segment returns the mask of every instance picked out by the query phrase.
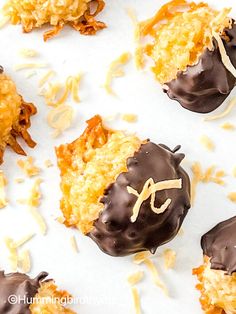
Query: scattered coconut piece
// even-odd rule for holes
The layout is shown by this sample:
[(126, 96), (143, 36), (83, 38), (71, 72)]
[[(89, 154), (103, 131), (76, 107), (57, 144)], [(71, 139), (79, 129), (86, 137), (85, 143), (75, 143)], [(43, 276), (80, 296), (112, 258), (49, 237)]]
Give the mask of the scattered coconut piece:
[(176, 261), (176, 252), (174, 250), (170, 249), (165, 249), (163, 253), (164, 263), (166, 269), (173, 269), (175, 265)]
[(108, 70), (104, 87), (108, 94), (112, 94), (115, 95), (115, 93), (111, 87), (113, 78), (120, 77), (124, 76), (124, 72), (122, 68), (121, 67), (128, 63), (131, 58), (131, 54), (129, 52), (125, 52), (116, 59), (111, 63)]
[(22, 48), (21, 50), (20, 48), (19, 54), (20, 56), (25, 58), (32, 57), (36, 57), (38, 54), (39, 53), (35, 50), (34, 49)]
[(154, 263), (149, 259), (145, 259), (143, 262), (147, 267), (150, 270), (154, 284), (161, 288), (164, 293), (168, 296), (169, 294), (167, 288), (162, 282), (160, 279), (160, 277), (156, 267)]
[(38, 175), (40, 172), (40, 168), (39, 168), (36, 166), (34, 164), (35, 161), (33, 157), (30, 156), (25, 159), (21, 159), (17, 161), (17, 164), (23, 171), (28, 177), (32, 177)]
[(9, 252), (9, 260), (11, 268), (12, 271), (15, 272), (17, 271), (18, 261), (18, 255), (17, 250), (14, 246), (13, 244), (13, 240), (10, 238), (6, 237), (4, 240), (6, 246)]
[(232, 192), (228, 194), (228, 199), (233, 202), (236, 203), (236, 192)]
[(223, 118), (231, 113), (232, 110), (236, 104), (236, 97), (233, 97), (229, 102), (227, 106), (223, 112), (217, 115), (213, 116), (209, 116), (205, 118), (204, 117), (204, 121), (212, 121), (217, 120)]
[(47, 168), (53, 167), (53, 165), (52, 161), (48, 159), (47, 161), (46, 159), (44, 163)]
[(142, 280), (144, 276), (144, 272), (142, 271), (138, 271), (128, 276), (127, 280), (129, 284), (133, 286), (137, 284)]
[(235, 129), (235, 125), (231, 123), (227, 122), (226, 122), (222, 124), (221, 127), (223, 129), (227, 131), (234, 131)]
[(205, 148), (209, 151), (214, 151), (215, 147), (215, 145), (211, 139), (206, 135), (202, 135), (200, 138), (200, 142), (204, 147)]
[(121, 119), (126, 122), (130, 123), (134, 123), (137, 122), (138, 117), (137, 116), (136, 114), (123, 114), (122, 116), (121, 114)]
[(64, 131), (70, 127), (72, 123), (74, 114), (74, 111), (72, 107), (68, 105), (61, 105), (58, 107), (54, 108), (50, 110), (47, 117), (47, 121), (50, 127), (51, 127), (56, 130), (55, 131), (53, 134), (53, 137), (57, 137), (58, 136)]
[(0, 170), (0, 209), (6, 207), (8, 203), (6, 197), (5, 187), (7, 183), (5, 176), (2, 170)]
[(140, 264), (144, 262), (144, 260), (145, 260), (151, 256), (152, 254), (148, 251), (144, 251), (142, 252), (136, 253), (133, 258), (133, 261), (134, 263), (139, 265)]
[(30, 252), (27, 250), (25, 250), (20, 253), (19, 254), (18, 262), (18, 266), (21, 270), (23, 273), (27, 273), (30, 272), (31, 268), (31, 263)]
[(42, 77), (39, 82), (39, 87), (42, 87), (49, 79), (51, 77), (55, 75), (55, 72), (53, 70), (49, 70), (47, 71), (46, 72)]
[(56, 219), (59, 223), (64, 224), (65, 220), (65, 217), (61, 216), (59, 217), (56, 218)]
[(70, 239), (71, 245), (73, 249), (74, 252), (77, 253), (79, 252), (77, 241), (76, 242), (75, 236), (72, 236)]
[(45, 64), (35, 63), (25, 63), (23, 64), (19, 64), (14, 66), (14, 70), (17, 71), (28, 69), (39, 68), (45, 68), (49, 65)]
[(141, 314), (141, 304), (139, 295), (138, 291), (136, 287), (131, 287), (132, 294), (135, 310), (135, 314)]

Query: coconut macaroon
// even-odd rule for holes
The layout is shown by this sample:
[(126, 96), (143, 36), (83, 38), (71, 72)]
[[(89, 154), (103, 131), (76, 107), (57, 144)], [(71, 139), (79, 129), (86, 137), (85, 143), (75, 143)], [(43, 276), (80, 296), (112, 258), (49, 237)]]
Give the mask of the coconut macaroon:
[(58, 160), (58, 165), (61, 171), (61, 187), (63, 194), (61, 202), (61, 209), (63, 213), (65, 225), (75, 227), (93, 239), (103, 251), (111, 255), (122, 256), (145, 250), (155, 251), (157, 247), (171, 240), (177, 233), (190, 206), (190, 186), (189, 177), (180, 165), (185, 155), (176, 153), (179, 147), (172, 151), (164, 145), (157, 145), (147, 140), (141, 141), (135, 134), (128, 135), (121, 131), (115, 131), (105, 128), (99, 115), (89, 120), (86, 130), (80, 137), (70, 144), (62, 145), (56, 149)]
[(29, 147), (33, 148), (36, 144), (32, 139), (27, 131), (31, 124), (30, 121), (30, 117), (35, 114), (37, 110), (34, 105), (30, 103), (26, 103), (23, 99), (18, 93), (16, 87), (14, 83), (8, 76), (4, 74), (2, 66), (0, 69), (0, 165), (3, 161), (3, 156), (6, 146), (9, 145), (17, 153), (23, 155), (27, 155), (17, 142), (16, 138), (19, 136), (23, 138)]
[(67, 292), (58, 289), (53, 280), (47, 279), (48, 273), (44, 272), (40, 273), (36, 278), (32, 279), (28, 275), (21, 273), (15, 273), (5, 274), (2, 270), (0, 273), (0, 313), (23, 314), (39, 314), (46, 313), (69, 314), (74, 314), (76, 313), (65, 306), (71, 298), (71, 295)]
[(236, 313), (236, 216), (230, 219), (220, 223), (206, 234), (202, 238), (201, 243), (204, 255), (204, 264), (198, 268), (192, 272), (197, 276), (200, 282), (197, 286), (201, 293), (200, 301), (203, 309), (207, 314), (232, 314)]
[(236, 84), (236, 47), (235, 43), (236, 37), (236, 26), (233, 19), (228, 17), (231, 9), (216, 10), (210, 7), (205, 3), (200, 3), (188, 2), (184, 0), (173, 0), (164, 5), (153, 17), (139, 24), (140, 37), (144, 38), (151, 35), (151, 41), (143, 48), (146, 55), (150, 57), (153, 61), (153, 65), (152, 69), (156, 78), (163, 86), (163, 88), (170, 98), (178, 101), (184, 107), (192, 111), (203, 113), (209, 112), (221, 105)]
[(63, 29), (65, 25), (69, 25), (82, 34), (89, 35), (94, 35), (97, 31), (107, 26), (102, 22), (96, 21), (95, 16), (103, 10), (105, 4), (103, 0), (46, 0), (7, 0), (7, 1), (3, 8), (3, 13), (10, 18), (12, 24), (22, 24), (23, 30), (26, 34), (37, 28), (39, 28), (46, 24), (53, 26), (53, 29), (45, 32), (44, 37), (45, 41), (55, 36)]

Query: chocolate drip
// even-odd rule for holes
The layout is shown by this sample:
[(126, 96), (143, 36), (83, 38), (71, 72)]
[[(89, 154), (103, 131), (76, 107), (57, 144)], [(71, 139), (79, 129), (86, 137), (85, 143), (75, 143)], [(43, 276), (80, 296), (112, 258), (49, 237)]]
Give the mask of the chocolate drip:
[[(149, 250), (153, 253), (156, 251), (157, 247), (171, 240), (177, 233), (190, 207), (190, 186), (189, 177), (180, 165), (185, 155), (172, 152), (170, 149), (163, 145), (157, 145), (151, 142), (149, 142), (140, 146), (140, 150), (127, 160), (127, 167), (128, 171), (119, 175), (114, 183), (107, 188), (101, 201), (104, 205), (104, 209), (95, 223), (94, 228), (89, 235), (105, 253), (115, 256), (123, 256), (145, 250)], [(155, 214), (151, 209), (150, 202), (150, 198), (143, 202), (136, 222), (132, 223), (130, 220), (137, 197), (128, 193), (127, 187), (130, 186), (140, 193), (145, 183), (150, 177), (156, 182), (182, 178), (182, 189), (172, 189), (156, 192), (155, 206), (160, 207), (170, 197), (171, 203), (164, 213), (160, 214)]]
[[(207, 113), (213, 111), (221, 105), (228, 96), (236, 84), (236, 78), (227, 70), (222, 62), (221, 56), (217, 41), (214, 38), (213, 43), (214, 49), (211, 51), (207, 48), (202, 55), (201, 55), (197, 64), (193, 66), (188, 66), (186, 71), (177, 73), (177, 78), (165, 84), (169, 87), (164, 90), (170, 98), (176, 100), (185, 108), (191, 111), (202, 113)], [(236, 68), (236, 24), (233, 24), (232, 29), (225, 29), (225, 33), (229, 40), (228, 42), (221, 36), (228, 56), (230, 57), (232, 63)]]
[[(37, 294), (40, 284), (49, 274), (45, 272), (41, 272), (35, 279), (31, 279), (30, 277), (25, 274), (19, 273), (12, 273), (5, 275), (2, 270), (0, 273), (0, 313), (9, 314), (29, 314), (31, 313), (29, 309), (30, 303), (35, 295)], [(12, 304), (14, 299), (10, 300), (10, 296), (13, 296), (17, 298), (16, 304)]]
[(221, 270), (226, 272), (230, 275), (236, 271), (236, 216), (232, 218), (220, 223), (203, 236), (201, 240), (201, 244), (204, 254), (210, 258), (211, 268), (217, 270)]

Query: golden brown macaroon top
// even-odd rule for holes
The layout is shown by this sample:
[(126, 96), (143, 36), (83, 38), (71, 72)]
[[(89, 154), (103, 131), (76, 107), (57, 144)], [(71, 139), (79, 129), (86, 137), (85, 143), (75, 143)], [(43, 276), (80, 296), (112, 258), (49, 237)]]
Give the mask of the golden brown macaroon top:
[(127, 135), (123, 132), (119, 131), (113, 131), (104, 127), (100, 116), (95, 116), (87, 122), (89, 124), (83, 134), (76, 140), (70, 144), (62, 145), (56, 149), (58, 160), (58, 165), (61, 171), (61, 188), (63, 193), (63, 197), (61, 201), (61, 207), (65, 220), (65, 225), (78, 227), (82, 232), (86, 234), (92, 230), (94, 221), (98, 218), (99, 214), (103, 209), (103, 204), (99, 202), (106, 188), (115, 181), (117, 176), (121, 173), (127, 171), (126, 160), (130, 157), (139, 149), (142, 142), (134, 135)]
[(52, 30), (45, 32), (44, 37), (45, 41), (53, 37), (59, 33), (66, 24), (69, 25), (82, 34), (89, 35), (95, 34), (97, 31), (106, 27), (104, 23), (95, 20), (96, 15), (103, 10), (105, 4), (103, 0), (53, 0), (7, 0), (7, 2), (3, 8), (3, 12), (5, 15), (10, 17), (12, 25), (22, 23), (23, 31), (27, 33), (32, 31), (35, 28), (40, 28), (45, 24), (49, 24), (54, 27)]
[(67, 308), (66, 307), (66, 301), (68, 301), (71, 297), (71, 296), (67, 291), (63, 291), (59, 290), (53, 281), (45, 281), (40, 284), (40, 287), (37, 294), (36, 294), (34, 298), (34, 302), (31, 304), (29, 308), (32, 314), (55, 314), (53, 313), (60, 314), (75, 314), (75, 312)]
[(200, 56), (206, 48), (213, 50), (213, 37), (214, 33), (224, 35), (224, 29), (227, 27), (231, 28), (232, 24), (232, 20), (228, 16), (230, 9), (225, 9), (221, 11), (214, 10), (205, 3), (201, 3), (197, 4), (193, 2), (188, 2), (184, 0), (173, 0), (162, 6), (160, 10), (156, 13), (154, 17), (139, 24), (140, 37), (152, 36), (152, 43), (146, 45), (144, 49), (145, 53), (153, 59), (154, 65), (152, 68), (157, 80), (162, 84), (169, 82), (177, 77), (177, 71), (185, 71), (188, 66), (195, 65), (198, 61)]
[(17, 93), (16, 87), (13, 81), (7, 76), (3, 73), (0, 73), (0, 165), (3, 161), (3, 154), (5, 149), (7, 145), (11, 146), (13, 150), (17, 153), (22, 155), (26, 155), (24, 151), (21, 147), (16, 140), (17, 136), (21, 136), (30, 147), (34, 147), (36, 144), (31, 138), (27, 130), (30, 126), (30, 117), (36, 113), (36, 109), (33, 104), (24, 102), (23, 98)]
[(205, 256), (204, 260), (204, 264), (198, 268), (193, 270), (193, 274), (197, 276), (200, 283), (196, 287), (201, 293), (200, 301), (203, 309), (206, 314), (231, 314), (236, 313), (236, 273), (233, 273), (232, 276), (226, 274), (224, 271), (211, 269), (210, 259)]

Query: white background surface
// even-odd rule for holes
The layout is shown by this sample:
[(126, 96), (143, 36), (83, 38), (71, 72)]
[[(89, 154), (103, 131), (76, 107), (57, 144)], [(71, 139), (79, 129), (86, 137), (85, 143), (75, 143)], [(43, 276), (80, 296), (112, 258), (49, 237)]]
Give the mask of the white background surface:
[[(6, 71), (16, 82), (20, 93), (24, 96), (25, 100), (34, 102), (38, 108), (39, 114), (32, 118), (32, 127), (30, 132), (38, 144), (34, 150), (24, 147), (30, 155), (36, 157), (36, 164), (44, 168), (41, 175), (44, 180), (42, 187), (43, 199), (40, 211), (47, 221), (48, 233), (45, 238), (38, 232), (38, 228), (24, 206), (17, 204), (16, 199), (26, 198), (34, 180), (29, 178), (21, 185), (15, 183), (13, 179), (23, 176), (16, 164), (18, 157), (8, 149), (5, 155), (5, 162), (2, 167), (9, 181), (7, 192), (10, 203), (8, 207), (0, 211), (0, 267), (9, 271), (6, 248), (3, 243), (4, 236), (10, 236), (17, 239), (32, 231), (38, 234), (25, 246), (32, 253), (32, 277), (43, 270), (47, 271), (60, 287), (68, 290), (76, 297), (80, 297), (82, 302), (73, 308), (82, 314), (119, 314), (134, 313), (130, 289), (126, 280), (127, 276), (137, 270), (144, 269), (146, 274), (143, 282), (138, 285), (144, 314), (197, 314), (202, 312), (198, 300), (199, 295), (195, 288), (196, 280), (191, 274), (192, 268), (198, 266), (202, 260), (202, 254), (199, 243), (201, 235), (207, 231), (217, 223), (236, 214), (236, 205), (227, 200), (227, 194), (236, 190), (236, 180), (232, 176), (232, 170), (236, 163), (236, 133), (223, 131), (220, 126), (224, 121), (236, 123), (236, 107), (229, 117), (215, 122), (202, 122), (203, 116), (186, 111), (177, 103), (169, 100), (155, 81), (149, 71), (137, 72), (132, 62), (126, 67), (126, 76), (115, 80), (113, 85), (118, 97), (109, 96), (101, 86), (104, 82), (108, 65), (124, 51), (133, 51), (133, 25), (126, 12), (127, 7), (135, 8), (140, 20), (150, 17), (164, 1), (144, 0), (107, 0), (106, 9), (100, 14), (99, 19), (107, 23), (108, 28), (93, 37), (84, 37), (68, 27), (56, 38), (46, 43), (42, 40), (43, 29), (29, 34), (22, 34), (20, 26), (8, 26), (0, 31), (1, 52), (0, 61)], [(152, 282), (149, 274), (144, 267), (133, 265), (131, 257), (121, 258), (113, 258), (102, 253), (92, 241), (75, 230), (69, 230), (54, 220), (59, 214), (60, 180), (53, 148), (60, 143), (69, 142), (78, 137), (85, 126), (85, 120), (97, 113), (107, 116), (118, 112), (139, 114), (139, 121), (135, 125), (123, 122), (111, 123), (112, 126), (135, 131), (143, 138), (149, 138), (158, 143), (164, 143), (172, 148), (178, 144), (182, 144), (182, 150), (186, 155), (185, 167), (190, 174), (190, 166), (193, 161), (200, 161), (205, 168), (214, 164), (228, 173), (225, 188), (214, 184), (199, 185), (195, 205), (190, 211), (183, 225), (184, 233), (166, 246), (177, 251), (177, 263), (174, 270), (164, 271), (162, 258), (160, 258), (161, 248), (153, 259), (170, 291), (170, 298), (165, 297), (162, 292)], [(48, 108), (38, 93), (37, 82), (44, 72), (39, 70), (38, 75), (30, 79), (25, 78), (27, 71), (14, 72), (13, 65), (27, 61), (20, 58), (18, 52), (22, 48), (34, 48), (41, 54), (35, 61), (48, 63), (50, 67), (57, 72), (62, 81), (70, 74), (84, 73), (81, 88), (81, 104), (72, 104), (77, 114), (72, 127), (56, 140), (51, 137), (51, 131), (46, 122)], [(214, 140), (216, 147), (215, 152), (207, 152), (199, 143), (199, 137), (205, 134)], [(70, 237), (75, 234), (79, 247), (79, 254), (74, 253), (70, 244)], [(55, 166), (45, 170), (44, 162), (49, 157)], [(234, 6), (234, 1), (217, 1), (217, 5)], [(224, 110), (224, 105), (217, 112)], [(213, 0), (209, 3), (216, 5)]]

